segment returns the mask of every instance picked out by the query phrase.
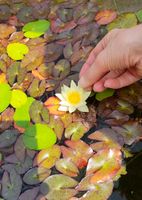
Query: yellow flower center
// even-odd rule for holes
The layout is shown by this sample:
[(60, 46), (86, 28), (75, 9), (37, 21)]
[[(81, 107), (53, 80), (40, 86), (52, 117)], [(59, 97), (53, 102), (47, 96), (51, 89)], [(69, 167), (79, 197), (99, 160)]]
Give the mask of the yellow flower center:
[(71, 91), (73, 92), (69, 92), (68, 95), (68, 101), (72, 104), (76, 105), (76, 104), (80, 103), (81, 99), (81, 96), (79, 92), (77, 91)]

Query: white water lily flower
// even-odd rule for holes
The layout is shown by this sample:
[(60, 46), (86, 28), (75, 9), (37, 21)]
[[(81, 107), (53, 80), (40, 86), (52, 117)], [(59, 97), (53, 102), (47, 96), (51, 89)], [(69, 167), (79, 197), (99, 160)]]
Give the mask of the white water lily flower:
[(54, 94), (61, 100), (60, 105), (58, 109), (60, 111), (69, 111), (71, 113), (75, 111), (76, 109), (82, 112), (88, 112), (89, 110), (86, 104), (86, 100), (89, 96), (91, 92), (90, 91), (86, 91), (82, 88), (81, 87), (76, 85), (74, 81), (71, 81), (70, 88), (65, 85), (61, 88), (61, 93)]

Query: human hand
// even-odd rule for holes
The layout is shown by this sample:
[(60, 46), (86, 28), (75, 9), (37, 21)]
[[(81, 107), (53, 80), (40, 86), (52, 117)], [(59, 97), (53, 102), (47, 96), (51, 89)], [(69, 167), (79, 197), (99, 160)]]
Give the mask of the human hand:
[(92, 51), (89, 57), (84, 65), (81, 70), (79, 83), (83, 88), (88, 89), (92, 89), (97, 92), (101, 92), (106, 88), (110, 88), (117, 89), (131, 84), (142, 78), (142, 25), (139, 25), (129, 29), (115, 29), (109, 32), (98, 44)]

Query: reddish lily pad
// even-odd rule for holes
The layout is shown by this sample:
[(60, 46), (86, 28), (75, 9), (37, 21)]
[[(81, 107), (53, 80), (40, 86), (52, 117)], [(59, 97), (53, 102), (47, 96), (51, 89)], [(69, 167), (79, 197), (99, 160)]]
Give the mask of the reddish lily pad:
[(59, 159), (58, 162), (57, 160), (55, 165), (57, 170), (64, 174), (65, 175), (69, 176), (70, 177), (74, 177), (78, 176), (79, 172), (77, 167), (71, 160), (67, 159)]
[(13, 121), (14, 112), (13, 108), (8, 107), (0, 116), (0, 131), (3, 131), (7, 129), (12, 125)]
[(48, 109), (50, 114), (57, 115), (61, 115), (65, 114), (65, 112), (59, 111), (58, 110), (58, 109), (60, 105), (59, 106), (60, 100), (56, 97), (51, 97), (47, 99), (44, 103), (44, 104)]
[(99, 25), (105, 25), (111, 23), (117, 16), (117, 15), (116, 11), (110, 10), (103, 10), (99, 12), (98, 12), (96, 16), (95, 15), (95, 19)]
[(89, 145), (88, 145), (82, 141), (81, 140), (77, 141), (71, 141), (69, 140), (65, 142), (68, 147), (69, 145), (69, 148), (65, 147), (66, 146), (61, 146), (61, 150), (64, 158), (68, 158), (74, 163), (75, 163), (78, 168), (81, 169), (87, 166), (88, 159), (92, 156), (93, 152), (93, 151)]
[(52, 146), (52, 147), (45, 150), (40, 151), (37, 155), (34, 160), (34, 166), (39, 165), (37, 166), (43, 167), (49, 169), (55, 165), (56, 160), (60, 158), (61, 152), (60, 147), (57, 145), (56, 145)]

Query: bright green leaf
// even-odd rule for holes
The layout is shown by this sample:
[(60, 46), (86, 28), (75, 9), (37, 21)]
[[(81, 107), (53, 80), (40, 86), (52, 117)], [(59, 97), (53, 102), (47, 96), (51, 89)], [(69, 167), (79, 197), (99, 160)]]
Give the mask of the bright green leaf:
[(0, 84), (0, 112), (2, 112), (9, 106), (11, 97), (11, 89), (9, 85), (4, 83), (2, 84)]
[(39, 21), (30, 22), (25, 25), (22, 30), (24, 32), (24, 36), (28, 38), (35, 38), (39, 37), (45, 33), (48, 29), (50, 25), (50, 22), (47, 20), (37, 20)]
[(14, 60), (21, 60), (25, 57), (23, 56), (29, 52), (29, 48), (24, 44), (18, 42), (16, 43), (11, 43), (7, 46), (7, 50), (8, 56)]
[(105, 91), (97, 93), (95, 97), (98, 101), (101, 101), (106, 98), (113, 96), (113, 95), (115, 91), (116, 90), (110, 89), (106, 89)]
[(30, 120), (29, 109), (32, 103), (35, 99), (31, 97), (28, 97), (26, 103), (22, 106), (19, 108), (17, 108), (14, 114), (14, 120), (18, 126), (25, 128), (28, 126), (29, 126), (30, 122)]
[(39, 150), (48, 148), (52, 146), (56, 143), (56, 136), (54, 132), (51, 128), (44, 124), (34, 124), (36, 125), (32, 125), (28, 127), (23, 135), (23, 141), (26, 147), (30, 149)]
[(12, 89), (12, 93), (11, 102), (10, 101), (11, 105), (15, 108), (18, 108), (25, 104), (27, 100), (27, 96), (23, 91), (14, 89), (13, 91)]

